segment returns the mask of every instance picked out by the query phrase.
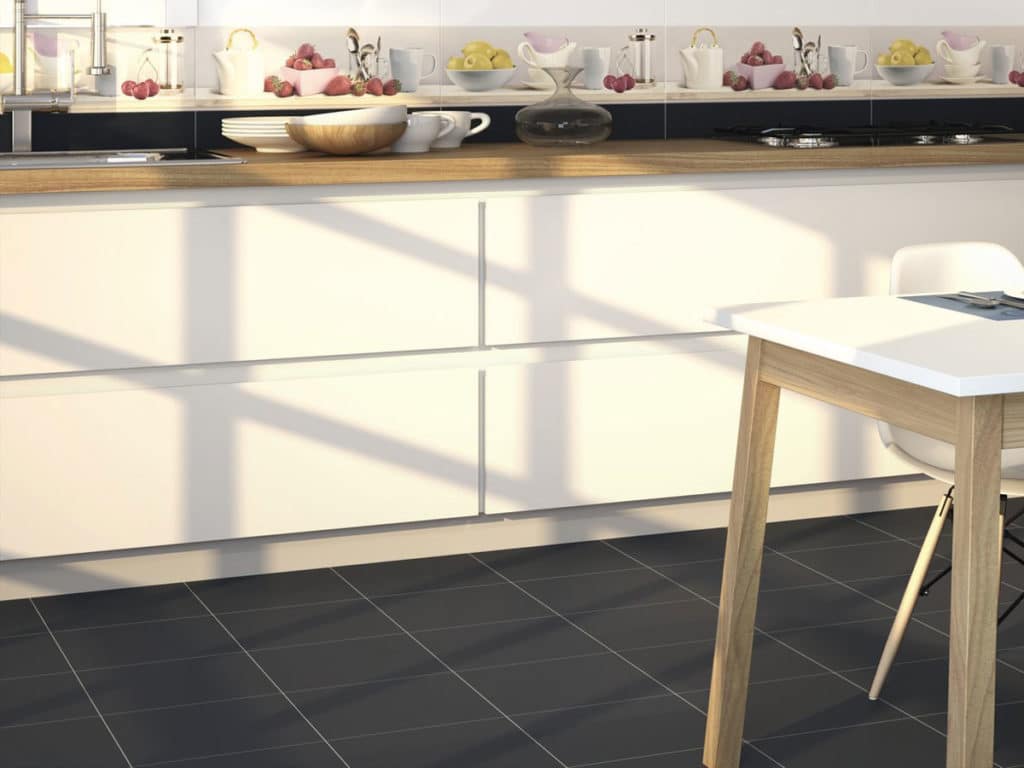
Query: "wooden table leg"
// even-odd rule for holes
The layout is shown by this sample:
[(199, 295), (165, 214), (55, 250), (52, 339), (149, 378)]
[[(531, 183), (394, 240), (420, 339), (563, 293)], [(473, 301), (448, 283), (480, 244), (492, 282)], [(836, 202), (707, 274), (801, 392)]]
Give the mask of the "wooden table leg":
[(703, 760), (705, 768), (739, 768), (753, 642), (754, 624), (759, 586), (780, 391), (778, 387), (760, 380), (762, 341), (751, 337), (749, 343), (724, 568)]
[(1004, 401), (1002, 396), (964, 398), (959, 404), (955, 475), (952, 605), (950, 629), (950, 661), (947, 768), (991, 768), (993, 764), (996, 667), (996, 640), (1000, 576), (1002, 519), (999, 500)]

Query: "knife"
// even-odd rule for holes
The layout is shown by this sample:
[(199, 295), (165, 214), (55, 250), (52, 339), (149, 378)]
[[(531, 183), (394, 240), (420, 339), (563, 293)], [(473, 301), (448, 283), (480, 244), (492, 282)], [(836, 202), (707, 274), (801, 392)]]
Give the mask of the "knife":
[(957, 295), (967, 300), (971, 300), (980, 305), (984, 303), (994, 306), (1002, 305), (1024, 310), (1024, 301), (1008, 297), (1004, 295), (997, 298), (992, 298), (965, 291), (961, 291)]

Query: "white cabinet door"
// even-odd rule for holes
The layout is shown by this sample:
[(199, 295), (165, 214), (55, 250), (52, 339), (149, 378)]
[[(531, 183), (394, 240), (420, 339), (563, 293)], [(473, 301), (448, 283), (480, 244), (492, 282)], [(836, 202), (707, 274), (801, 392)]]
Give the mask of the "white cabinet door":
[(451, 370), (34, 396), (0, 398), (0, 557), (13, 559), (470, 516), (478, 513), (478, 377), (474, 370)]
[[(717, 351), (558, 362), (492, 368), (486, 372), (486, 512), (490, 514), (726, 492), (731, 488), (745, 353), (745, 339), (728, 337), (717, 342)], [(781, 407), (773, 486), (784, 486), (904, 474), (908, 471), (884, 453), (872, 421), (786, 392)]]
[(476, 201), (452, 199), (299, 205), (16, 213), (0, 216), (0, 376), (212, 362), (297, 358), (476, 345), (478, 338), (478, 206)]

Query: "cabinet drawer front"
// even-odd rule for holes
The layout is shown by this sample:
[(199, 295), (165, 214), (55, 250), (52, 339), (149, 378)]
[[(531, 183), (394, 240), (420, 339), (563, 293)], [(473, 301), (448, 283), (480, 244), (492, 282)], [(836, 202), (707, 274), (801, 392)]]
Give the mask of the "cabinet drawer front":
[(12, 559), (471, 516), (478, 513), (478, 420), (476, 371), (452, 370), (8, 398), (0, 401), (0, 555)]
[(223, 361), (265, 360), (469, 346), (478, 343), (478, 204), (466, 199), (305, 205), (12, 214), (0, 218), (0, 375), (9, 375)]
[[(549, 363), (489, 369), (486, 376), (486, 512), (491, 514), (726, 492), (731, 488), (743, 374), (744, 339), (733, 339), (719, 352)], [(904, 474), (908, 471), (884, 452), (872, 421), (786, 392), (781, 406), (773, 485), (784, 486)]]

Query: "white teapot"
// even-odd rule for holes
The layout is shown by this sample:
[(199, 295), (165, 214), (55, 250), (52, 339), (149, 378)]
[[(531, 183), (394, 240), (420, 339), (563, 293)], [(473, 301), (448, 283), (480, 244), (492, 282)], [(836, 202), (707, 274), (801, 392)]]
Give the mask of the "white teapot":
[[(251, 30), (240, 28), (230, 33), (225, 50), (214, 53), (220, 86), (219, 93), (228, 96), (258, 96), (264, 92), (264, 63), (262, 54), (257, 51), (259, 44), (255, 35)], [(234, 38), (238, 32), (250, 36), (251, 44), (249, 48), (234, 48)]]
[[(716, 33), (711, 28), (703, 27), (695, 31), (691, 40), (691, 47), (679, 50), (682, 57), (685, 76), (685, 87), (692, 89), (710, 90), (719, 88), (723, 85), (724, 67), (723, 51), (720, 46)], [(702, 33), (707, 33), (711, 35), (712, 46), (705, 46), (700, 40)]]

